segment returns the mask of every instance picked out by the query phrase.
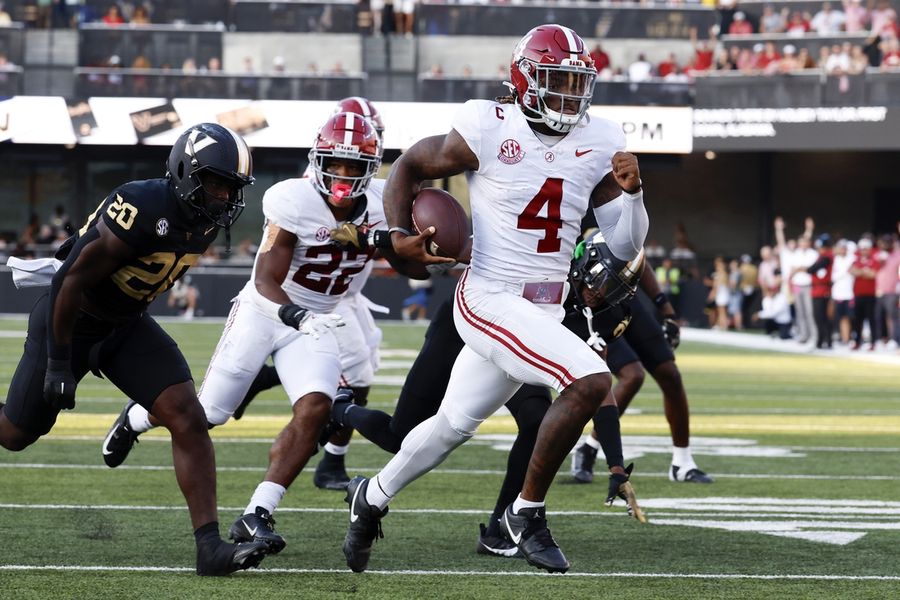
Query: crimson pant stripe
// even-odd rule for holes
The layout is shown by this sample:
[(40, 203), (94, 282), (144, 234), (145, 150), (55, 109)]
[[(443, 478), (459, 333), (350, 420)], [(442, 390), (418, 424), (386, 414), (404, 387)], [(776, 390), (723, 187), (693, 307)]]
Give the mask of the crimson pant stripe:
[[(495, 324), (489, 322), (477, 316), (468, 306), (465, 300), (463, 290), (468, 273), (466, 270), (457, 287), (456, 295), (460, 305), (460, 311), (465, 320), (473, 327), (499, 342), (506, 347), (522, 360), (557, 379), (564, 387), (568, 387), (575, 379), (564, 367), (534, 352), (526, 346), (511, 332)], [(504, 336), (508, 339), (499, 336)]]

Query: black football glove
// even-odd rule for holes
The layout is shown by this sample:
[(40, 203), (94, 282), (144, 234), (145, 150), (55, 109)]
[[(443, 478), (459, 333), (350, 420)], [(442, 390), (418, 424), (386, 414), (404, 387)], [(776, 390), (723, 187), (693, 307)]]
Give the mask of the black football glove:
[(625, 474), (610, 473), (608, 493), (605, 503), (606, 507), (611, 507), (617, 497), (623, 499), (626, 503), (628, 514), (642, 523), (646, 523), (647, 519), (637, 502), (633, 487), (629, 480), (634, 467), (633, 463), (625, 467)]
[(675, 350), (680, 344), (680, 325), (672, 318), (665, 318), (662, 323), (662, 326), (665, 337), (672, 350)]
[(307, 310), (294, 304), (281, 305), (277, 314), (283, 323), (295, 329), (299, 330), (301, 325), (304, 321), (308, 314)]
[(71, 369), (71, 361), (49, 358), (44, 382), (43, 393), (46, 401), (59, 410), (70, 410), (74, 408), (77, 383)]

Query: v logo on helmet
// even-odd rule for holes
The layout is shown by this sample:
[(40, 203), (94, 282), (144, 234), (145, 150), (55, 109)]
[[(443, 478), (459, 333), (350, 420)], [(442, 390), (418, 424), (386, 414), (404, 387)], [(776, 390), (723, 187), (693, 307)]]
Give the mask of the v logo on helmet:
[(198, 153), (205, 148), (218, 142), (210, 136), (207, 136), (198, 142), (197, 139), (201, 133), (201, 131), (195, 129), (190, 132), (189, 136), (190, 144), (185, 144), (185, 154), (191, 157), (190, 149), (192, 144), (195, 153)]

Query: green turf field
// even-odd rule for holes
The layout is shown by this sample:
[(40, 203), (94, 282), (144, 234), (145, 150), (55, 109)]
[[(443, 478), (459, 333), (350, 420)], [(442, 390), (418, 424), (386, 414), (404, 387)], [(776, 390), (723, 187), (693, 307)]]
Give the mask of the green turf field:
[[(478, 525), (492, 510), (514, 430), (511, 418), (501, 415), (488, 420), (479, 436), (456, 451), (439, 469), (409, 486), (392, 505), (366, 575), (350, 574), (340, 549), (347, 519), (341, 493), (316, 490), (305, 472), (291, 488), (276, 516), (288, 548), (256, 569), (219, 580), (193, 576), (194, 546), (186, 509), (175, 482), (166, 433), (157, 431), (142, 437), (125, 466), (112, 471), (103, 466), (99, 443), (124, 401), (107, 382), (89, 377), (80, 385), (76, 412), (62, 416), (52, 434), (22, 453), (0, 453), (0, 598), (323, 598), (561, 598), (676, 599), (717, 598), (900, 598), (900, 368), (827, 358), (745, 351), (688, 343), (677, 351), (692, 405), (692, 445), (697, 462), (718, 480), (710, 486), (669, 483), (665, 474), (670, 458), (668, 431), (658, 390), (649, 378), (622, 424), (627, 454), (638, 464), (633, 482), (651, 522), (644, 526), (628, 518), (622, 506), (604, 510), (605, 477), (590, 485), (572, 485), (562, 472), (548, 499), (550, 526), (573, 566), (569, 575), (543, 575), (520, 560), (483, 557), (474, 553)], [(287, 418), (289, 405), (279, 388), (260, 395), (244, 419), (213, 431), (219, 468), (219, 499), (223, 532), (244, 507), (265, 469), (269, 444)], [(389, 324), (385, 329), (383, 381), (400, 381), (420, 344), (424, 328)], [(221, 330), (221, 324), (167, 323), (200, 378)], [(21, 351), (24, 320), (0, 320), (0, 389), (4, 394)], [(374, 474), (389, 456), (370, 444), (356, 439), (347, 460), (350, 473)], [(399, 387), (385, 384), (374, 387), (370, 404), (390, 411)]]

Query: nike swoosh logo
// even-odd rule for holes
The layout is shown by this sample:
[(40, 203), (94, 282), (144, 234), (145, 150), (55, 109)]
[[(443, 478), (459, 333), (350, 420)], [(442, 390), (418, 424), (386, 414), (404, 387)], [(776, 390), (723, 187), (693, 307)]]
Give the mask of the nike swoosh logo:
[(258, 531), (258, 527), (251, 528), (245, 521), (243, 523), (250, 536), (255, 536), (256, 532)]
[(380, 220), (373, 223), (367, 224), (366, 225), (371, 229), (383, 222), (383, 220)]
[(593, 149), (584, 150), (580, 150), (576, 149), (575, 153), (576, 157), (580, 157), (584, 155), (593, 151)]
[(510, 535), (511, 541), (517, 545), (520, 543), (522, 535), (521, 533), (517, 535), (513, 532), (509, 524), (508, 520), (504, 517), (504, 524), (506, 527), (507, 531)]
[(362, 486), (360, 483), (357, 487), (354, 493), (350, 506), (350, 522), (353, 523), (357, 521), (359, 517), (355, 512), (355, 506), (358, 494)]
[(104, 456), (112, 454), (112, 452), (108, 450), (108, 445), (115, 434), (116, 428), (114, 427), (108, 434), (104, 441), (102, 448), (102, 453)]

